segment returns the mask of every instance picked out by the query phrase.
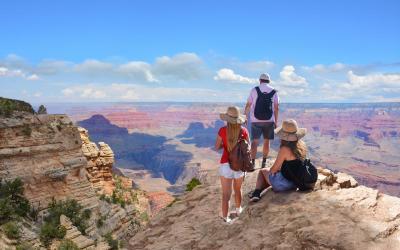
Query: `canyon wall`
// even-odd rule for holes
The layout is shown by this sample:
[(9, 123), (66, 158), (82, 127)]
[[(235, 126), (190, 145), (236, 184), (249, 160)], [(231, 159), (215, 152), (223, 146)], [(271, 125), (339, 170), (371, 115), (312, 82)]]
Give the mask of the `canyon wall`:
[[(58, 200), (72, 199), (91, 211), (88, 227), (85, 231), (85, 237), (69, 225), (68, 218), (61, 220), (67, 228), (66, 238), (72, 240), (82, 249), (108, 249), (103, 236), (109, 232), (114, 238), (122, 240), (136, 232), (142, 225), (146, 223), (151, 211), (149, 199), (143, 191), (136, 189), (132, 189), (132, 179), (120, 176), (113, 176), (112, 171), (114, 160), (114, 155), (112, 150), (107, 144), (100, 142), (98, 147), (95, 143), (91, 142), (87, 131), (81, 128), (77, 128), (66, 115), (41, 115), (25, 112), (15, 111), (12, 115), (0, 116), (0, 179), (9, 180), (20, 178), (24, 184), (24, 195), (29, 201), (34, 209), (38, 210), (38, 221), (32, 221), (27, 219), (21, 224), (22, 240), (42, 250), (43, 246), (39, 240), (39, 232), (49, 204), (53, 199)], [(0, 249), (9, 248), (13, 250), (18, 242), (8, 239), (0, 232)], [(124, 204), (113, 203), (112, 196), (115, 192), (123, 198)], [(99, 226), (98, 219), (105, 221)]]

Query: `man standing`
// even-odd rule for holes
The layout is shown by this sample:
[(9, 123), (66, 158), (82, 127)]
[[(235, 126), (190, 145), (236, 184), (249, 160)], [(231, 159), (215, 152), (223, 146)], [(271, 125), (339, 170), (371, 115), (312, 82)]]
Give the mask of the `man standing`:
[(250, 116), (251, 126), (251, 159), (254, 166), (260, 137), (262, 133), (264, 139), (263, 146), (263, 155), (262, 168), (264, 168), (266, 163), (266, 159), (269, 153), (270, 145), (270, 140), (274, 140), (274, 130), (277, 126), (279, 107), (279, 98), (276, 90), (269, 85), (270, 81), (270, 75), (262, 73), (259, 79), (260, 85), (252, 89), (248, 98), (245, 110), (245, 114)]

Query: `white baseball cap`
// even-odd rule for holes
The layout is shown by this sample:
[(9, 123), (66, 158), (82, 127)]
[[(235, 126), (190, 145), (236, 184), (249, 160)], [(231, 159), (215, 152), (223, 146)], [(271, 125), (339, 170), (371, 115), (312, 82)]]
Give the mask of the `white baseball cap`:
[(262, 73), (259, 78), (261, 80), (270, 81), (270, 77), (269, 74), (265, 73)]

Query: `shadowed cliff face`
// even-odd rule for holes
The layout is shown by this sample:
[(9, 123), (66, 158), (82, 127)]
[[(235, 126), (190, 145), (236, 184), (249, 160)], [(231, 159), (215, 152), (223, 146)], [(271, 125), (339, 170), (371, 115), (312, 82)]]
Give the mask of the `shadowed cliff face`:
[(137, 169), (150, 169), (155, 177), (163, 177), (168, 180), (173, 185), (184, 170), (185, 163), (189, 161), (193, 157), (190, 153), (177, 150), (175, 145), (168, 144), (168, 138), (161, 136), (156, 136), (140, 133), (133, 133), (129, 134), (127, 129), (119, 127), (113, 124), (102, 115), (95, 115), (88, 119), (78, 122), (79, 125), (89, 130), (91, 137), (96, 141), (103, 141), (110, 145), (114, 152), (116, 162), (115, 166), (124, 168)]
[(194, 144), (198, 147), (212, 147), (214, 144), (216, 136), (220, 128), (224, 126), (225, 124), (223, 121), (219, 120), (215, 122), (214, 126), (206, 127), (205, 127), (203, 123), (199, 122), (194, 122), (190, 123), (187, 129), (181, 134), (176, 137), (180, 138), (183, 143), (188, 144)]

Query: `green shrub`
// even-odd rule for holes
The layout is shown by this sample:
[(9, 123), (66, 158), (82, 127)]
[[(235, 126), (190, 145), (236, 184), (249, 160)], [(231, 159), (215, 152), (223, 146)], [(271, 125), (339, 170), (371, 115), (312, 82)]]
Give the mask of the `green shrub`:
[(96, 224), (98, 228), (102, 227), (104, 225), (104, 221), (108, 218), (107, 217), (106, 215), (102, 215), (97, 219)]
[(34, 113), (34, 111), (31, 105), (28, 103), (22, 101), (0, 97), (0, 116), (4, 115), (2, 116), (10, 117), (14, 111), (23, 111), (28, 112), (32, 114)]
[(73, 241), (69, 240), (63, 240), (60, 244), (58, 248), (58, 250), (78, 250), (80, 249)]
[(119, 244), (118, 240), (113, 239), (112, 235), (110, 234), (112, 233), (107, 233), (104, 237), (111, 249), (112, 250), (118, 250), (119, 248)]
[(13, 220), (19, 217), (25, 217), (30, 210), (30, 203), (23, 195), (24, 189), (22, 180), (18, 178), (11, 181), (7, 180), (3, 182), (0, 178), (0, 224), (5, 223), (11, 220)]
[(142, 221), (148, 221), (149, 220), (149, 216), (148, 216), (147, 212), (144, 212), (140, 214), (140, 217)]
[(20, 237), (20, 229), (17, 223), (13, 222), (14, 221), (10, 221), (6, 223), (2, 226), (2, 227), (5, 234), (9, 239), (19, 239)]
[(38, 109), (38, 112), (36, 113), (41, 114), (47, 114), (47, 110), (45, 106), (44, 105), (40, 105)]
[(186, 191), (192, 191), (196, 186), (201, 185), (201, 182), (196, 178), (192, 178), (190, 182), (186, 185)]
[(66, 228), (60, 225), (57, 225), (53, 223), (49, 222), (45, 222), (42, 226), (41, 228), (40, 235), (40, 239), (45, 246), (49, 246), (52, 240), (57, 238), (58, 239), (63, 239), (66, 233)]
[(16, 246), (16, 250), (33, 250), (33, 248), (31, 244), (24, 242), (25, 243), (21, 243)]
[(86, 234), (85, 230), (87, 229), (88, 225), (88, 221), (91, 215), (91, 211), (89, 209), (83, 210), (83, 207), (75, 200), (57, 201), (53, 199), (52, 202), (50, 202), (48, 210), (48, 215), (44, 219), (45, 223), (43, 225), (41, 229), (41, 238), (42, 242), (46, 245), (50, 243), (52, 239), (57, 238), (62, 239), (66, 232), (64, 227), (60, 226), (60, 216), (63, 215), (67, 216), (71, 221), (74, 226), (84, 235)]

